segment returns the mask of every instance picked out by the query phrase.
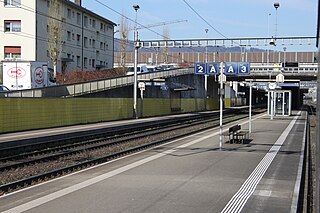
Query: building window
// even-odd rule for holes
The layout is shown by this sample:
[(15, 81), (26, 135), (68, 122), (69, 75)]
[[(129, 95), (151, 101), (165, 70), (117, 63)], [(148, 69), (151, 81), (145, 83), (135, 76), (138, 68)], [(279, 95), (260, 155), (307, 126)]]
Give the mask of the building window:
[(88, 38), (86, 37), (84, 37), (84, 47), (88, 47)]
[(21, 32), (21, 21), (19, 20), (5, 20), (4, 23), (4, 31), (7, 32)]
[(86, 16), (84, 16), (84, 26), (87, 27), (88, 27), (88, 17)]
[(80, 25), (81, 23), (81, 14), (79, 13), (77, 13), (77, 24)]
[(86, 57), (84, 57), (84, 67), (87, 68), (88, 60), (88, 58)]
[(103, 50), (103, 42), (100, 42), (100, 49)]
[(70, 41), (71, 39), (71, 32), (69, 31), (67, 31), (67, 40)]
[(7, 6), (13, 6), (18, 7), (16, 6), (21, 6), (21, 0), (4, 0), (4, 5)]
[(7, 59), (20, 59), (21, 57), (21, 47), (19, 46), (5, 46), (4, 49), (4, 58)]
[(92, 27), (95, 28), (96, 26), (96, 22), (93, 18), (92, 23)]
[(92, 47), (95, 48), (95, 39), (93, 39), (92, 42)]
[(81, 45), (81, 40), (80, 42), (81, 38), (81, 35), (79, 34), (77, 34), (77, 45)]
[(80, 67), (81, 66), (80, 57), (81, 56), (77, 56), (77, 66)]
[(75, 40), (75, 35), (76, 34), (72, 33), (72, 40)]
[(70, 18), (71, 18), (71, 9), (69, 7), (67, 10), (67, 17)]
[(92, 67), (95, 68), (95, 59), (92, 59)]

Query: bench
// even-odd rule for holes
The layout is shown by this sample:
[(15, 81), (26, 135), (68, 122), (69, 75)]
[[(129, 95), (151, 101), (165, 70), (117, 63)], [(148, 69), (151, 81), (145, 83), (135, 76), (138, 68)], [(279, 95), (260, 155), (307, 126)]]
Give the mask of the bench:
[(229, 128), (228, 131), (223, 132), (223, 134), (224, 138), (228, 136), (229, 138), (229, 143), (235, 142), (238, 141), (242, 141), (240, 142), (244, 143), (244, 141), (247, 137), (248, 134), (249, 136), (249, 131), (245, 130), (241, 130), (241, 125), (236, 125)]

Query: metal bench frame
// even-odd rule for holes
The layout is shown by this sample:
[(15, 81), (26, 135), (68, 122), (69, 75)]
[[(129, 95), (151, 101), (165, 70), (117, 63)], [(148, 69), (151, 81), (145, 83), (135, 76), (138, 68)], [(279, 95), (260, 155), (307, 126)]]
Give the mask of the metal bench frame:
[(236, 125), (229, 128), (228, 131), (223, 132), (224, 139), (227, 135), (229, 138), (229, 143), (232, 143), (237, 141), (241, 141), (243, 145), (245, 139), (247, 138), (247, 134), (249, 137), (249, 131), (245, 130), (241, 130), (241, 125)]

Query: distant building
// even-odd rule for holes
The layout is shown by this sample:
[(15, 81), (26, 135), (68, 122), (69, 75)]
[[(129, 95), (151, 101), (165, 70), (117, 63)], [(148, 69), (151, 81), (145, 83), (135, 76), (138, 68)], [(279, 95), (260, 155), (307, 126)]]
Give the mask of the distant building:
[[(91, 11), (86, 9), (81, 6), (81, 0), (75, 0), (75, 2), (67, 0), (59, 0), (59, 6), (60, 10), (58, 14), (62, 24), (61, 37), (61, 52), (58, 57), (58, 62), (57, 71), (62, 71), (107, 68), (113, 68), (114, 52), (114, 27), (116, 24)], [(3, 0), (0, 6), (0, 21), (4, 27), (0, 32), (0, 60), (18, 60), (47, 61), (52, 65), (52, 61), (49, 56), (49, 40), (50, 26), (48, 21), (52, 16), (49, 15), (49, 9), (52, 5), (52, 1), (48, 0)]]

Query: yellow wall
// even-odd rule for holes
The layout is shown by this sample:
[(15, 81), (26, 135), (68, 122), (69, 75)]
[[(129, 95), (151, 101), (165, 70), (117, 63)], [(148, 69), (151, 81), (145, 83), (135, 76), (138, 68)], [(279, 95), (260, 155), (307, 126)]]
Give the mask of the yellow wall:
[[(132, 99), (118, 98), (0, 98), (0, 121), (1, 119), (0, 133), (37, 129), (54, 127), (98, 122), (105, 121), (125, 119), (129, 119), (133, 117), (133, 103)], [(144, 117), (166, 115), (171, 114), (171, 103), (170, 99), (157, 99), (144, 99), (143, 114)], [(173, 101), (180, 101), (181, 105), (181, 112), (191, 112), (204, 110), (204, 99), (178, 99)], [(207, 104), (207, 109), (210, 110), (218, 109), (218, 100), (208, 99)], [(137, 108), (139, 116), (140, 104), (138, 100)]]

